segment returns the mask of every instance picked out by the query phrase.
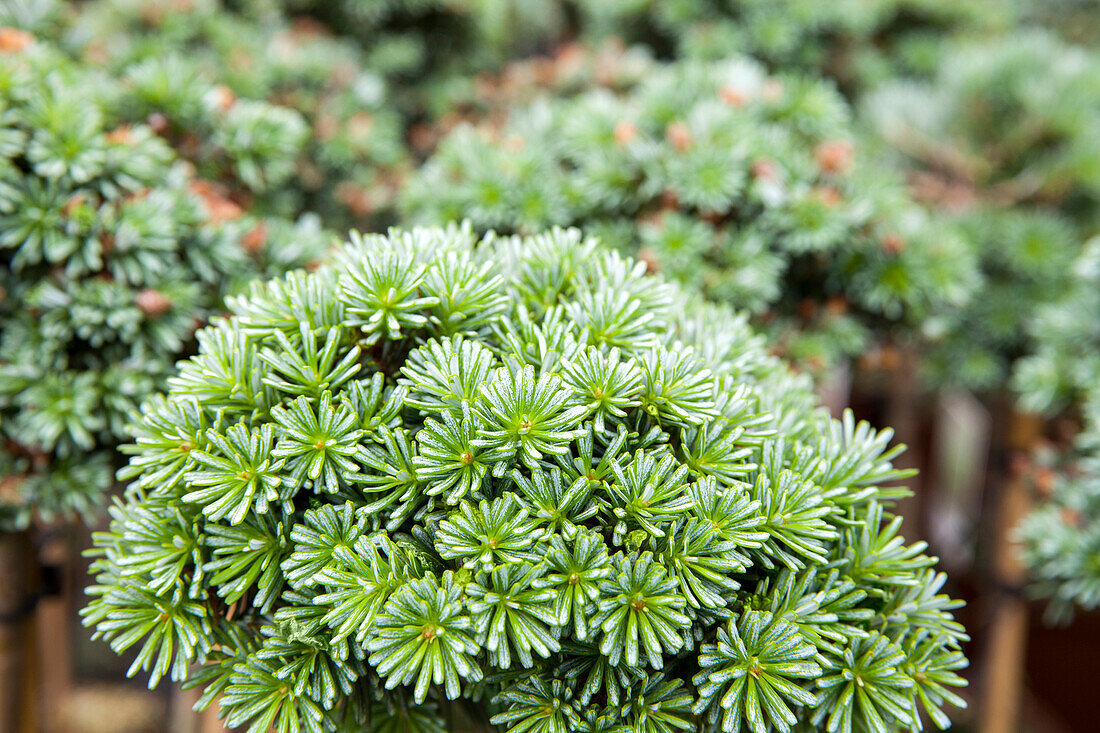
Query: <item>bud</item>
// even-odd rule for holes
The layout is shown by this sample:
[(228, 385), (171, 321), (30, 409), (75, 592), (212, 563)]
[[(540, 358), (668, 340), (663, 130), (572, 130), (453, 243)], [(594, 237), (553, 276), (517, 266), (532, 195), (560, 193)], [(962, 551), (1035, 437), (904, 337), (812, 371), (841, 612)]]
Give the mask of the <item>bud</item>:
[(842, 203), (844, 199), (840, 192), (835, 188), (831, 186), (817, 186), (812, 189), (812, 195), (816, 197), (819, 201), (828, 208), (834, 208)]
[(644, 247), (638, 251), (638, 260), (645, 264), (647, 273), (654, 274), (660, 272), (660, 264), (656, 253), (650, 247)]
[(370, 113), (365, 111), (361, 111), (354, 114), (348, 121), (348, 136), (354, 140), (362, 141), (368, 139), (375, 126), (375, 121), (374, 116)]
[(691, 133), (687, 125), (682, 122), (674, 122), (667, 127), (666, 134), (666, 138), (672, 147), (679, 152), (683, 152), (691, 147), (693, 140)]
[(34, 37), (29, 33), (20, 29), (9, 27), (2, 27), (0, 30), (0, 53), (5, 54), (17, 54), (22, 52), (34, 42)]
[(1060, 511), (1060, 517), (1063, 523), (1070, 527), (1079, 528), (1083, 526), (1083, 519), (1080, 513), (1067, 507), (1062, 507)]
[(418, 122), (413, 124), (409, 129), (408, 136), (409, 142), (414, 150), (424, 153), (430, 152), (436, 144), (439, 136), (430, 125), (422, 122)]
[(826, 310), (831, 316), (838, 317), (846, 314), (849, 310), (849, 303), (846, 297), (842, 295), (837, 295), (828, 299), (826, 303)]
[(214, 107), (220, 112), (225, 113), (232, 107), (236, 100), (236, 96), (230, 88), (224, 85), (217, 85), (211, 91), (211, 96)]
[(1040, 496), (1048, 496), (1053, 493), (1055, 482), (1055, 473), (1053, 469), (1048, 466), (1041, 466), (1035, 470), (1034, 475), (1035, 486)]
[(209, 223), (218, 224), (238, 218), (243, 214), (243, 209), (237, 204), (215, 189), (214, 185), (204, 180), (195, 180), (189, 186), (189, 190), (203, 200), (207, 210)]
[(355, 215), (362, 218), (372, 213), (375, 207), (367, 191), (352, 181), (345, 180), (338, 184), (335, 191), (337, 199)]
[(255, 227), (242, 237), (241, 244), (242, 248), (251, 256), (257, 256), (263, 249), (266, 244), (268, 231), (265, 223), (261, 221), (257, 223)]
[(62, 208), (62, 212), (66, 218), (72, 218), (79, 209), (84, 206), (87, 200), (85, 195), (77, 193), (70, 197), (66, 202)]
[(26, 480), (26, 476), (13, 474), (0, 478), (0, 503), (18, 507), (25, 504), (28, 497), (24, 494), (22, 490)]
[(634, 141), (638, 134), (638, 128), (634, 123), (626, 120), (622, 120), (615, 125), (614, 130), (614, 139), (619, 145), (624, 147)]
[(662, 209), (667, 210), (674, 210), (678, 209), (680, 204), (679, 199), (676, 193), (670, 189), (664, 189), (660, 196), (660, 204)]
[(105, 138), (108, 143), (114, 145), (131, 145), (135, 142), (131, 125), (123, 124), (106, 133)]
[(896, 233), (891, 232), (884, 235), (881, 239), (881, 248), (887, 255), (896, 256), (905, 249), (906, 243), (902, 237)]
[(540, 86), (546, 87), (551, 86), (557, 82), (557, 69), (554, 63), (551, 59), (544, 57), (533, 59), (533, 75), (535, 83)]
[(755, 179), (775, 182), (779, 180), (779, 172), (775, 163), (771, 160), (767, 158), (759, 158), (752, 164), (751, 171), (752, 175)]
[(145, 316), (152, 318), (160, 316), (169, 311), (172, 305), (171, 301), (162, 293), (152, 288), (146, 288), (139, 292), (135, 299), (135, 303)]
[(163, 113), (155, 112), (147, 116), (146, 123), (157, 135), (163, 135), (170, 128), (170, 123), (167, 117)]
[(744, 106), (747, 102), (747, 97), (741, 89), (731, 85), (724, 85), (720, 92), (722, 100), (727, 104), (733, 107), (739, 107)]
[(852, 144), (847, 141), (826, 141), (817, 146), (815, 153), (815, 158), (821, 174), (842, 173), (848, 170), (851, 164), (854, 150)]
[(301, 16), (297, 16), (290, 22), (292, 34), (301, 40), (306, 41), (319, 39), (323, 38), (327, 35), (325, 27), (322, 23), (312, 18)]

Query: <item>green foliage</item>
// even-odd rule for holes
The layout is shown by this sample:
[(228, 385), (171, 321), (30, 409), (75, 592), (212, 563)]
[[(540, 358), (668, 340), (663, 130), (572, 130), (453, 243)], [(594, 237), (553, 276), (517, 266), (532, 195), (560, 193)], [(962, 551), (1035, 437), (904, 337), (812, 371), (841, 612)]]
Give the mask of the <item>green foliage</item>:
[[(1039, 595), (1051, 598), (1050, 617), (1066, 618), (1076, 604), (1089, 609), (1098, 604), (1097, 536), (1095, 404), (1100, 368), (1097, 248), (1100, 154), (1095, 133), (1100, 120), (1100, 58), (1092, 48), (1072, 46), (1050, 32), (1031, 28), (991, 39), (948, 45), (929, 81), (899, 81), (878, 91), (866, 101), (868, 116), (918, 173), (922, 195), (959, 213), (955, 213), (980, 263), (982, 281), (968, 307), (932, 318), (926, 331), (934, 345), (927, 365), (937, 380), (993, 390), (1012, 384), (1022, 408), (1052, 415), (1060, 412), (1084, 425), (1074, 444), (1036, 452), (1039, 493), (1037, 509), (1024, 520), (1018, 534)], [(1057, 4), (1023, 4), (1028, 16), (1049, 19), (1058, 15)]]
[(924, 368), (926, 375), (936, 384), (962, 385), (974, 389), (1002, 389), (1031, 355), (1050, 337), (1038, 333), (1028, 325), (1034, 312), (1046, 312), (1056, 303), (1064, 302), (1067, 291), (1075, 289), (1073, 270), (1075, 260), (1081, 251), (1080, 235), (1066, 217), (1045, 210), (980, 208), (955, 216), (981, 266), (982, 278), (966, 308), (944, 311), (929, 319), (925, 331), (929, 343)]
[(394, 108), (385, 61), (393, 54), (372, 53), (356, 44), (333, 36), (316, 23), (294, 22), (268, 3), (206, 0), (184, 3), (149, 3), (144, 0), (98, 0), (70, 9), (49, 33), (73, 55), (126, 81), (126, 86), (111, 100), (110, 113), (127, 122), (151, 121), (182, 157), (194, 163), (204, 177), (217, 180), (263, 211), (290, 217), (313, 211), (332, 224), (388, 221), (393, 192), (407, 166), (403, 111)]
[[(149, 126), (121, 124), (112, 111), (126, 84), (68, 59), (50, 44), (9, 28), (13, 45), (0, 60), (0, 314), (0, 473), (5, 479), (0, 498), (0, 524), (6, 529), (25, 525), (37, 513), (43, 517), (93, 512), (98, 495), (113, 482), (114, 452), (129, 416), (153, 390), (163, 387), (175, 360), (188, 351), (196, 326), (219, 308), (222, 297), (250, 277), (276, 274), (316, 258), (327, 245), (314, 219), (291, 222), (249, 214), (215, 195), (206, 181), (196, 179)], [(166, 418), (175, 434), (142, 434), (157, 442), (157, 479), (180, 480), (187, 452), (207, 423), (190, 405), (175, 405), (182, 412)], [(258, 230), (265, 241), (254, 242)]]
[(820, 677), (821, 669), (811, 658), (816, 655), (816, 648), (801, 636), (789, 620), (761, 611), (750, 611), (742, 615), (738, 623), (719, 628), (715, 643), (703, 646), (699, 661), (700, 671), (694, 680), (700, 687), (700, 699), (695, 712), (704, 713), (710, 725), (720, 724), (721, 730), (741, 730), (743, 718), (754, 733), (766, 731), (769, 723), (778, 730), (786, 731), (798, 721), (788, 704), (814, 705), (817, 697), (798, 685), (795, 680)]
[(835, 78), (855, 93), (903, 71), (924, 70), (938, 42), (954, 34), (988, 31), (1009, 25), (1014, 15), (1014, 3), (997, 0), (981, 0), (964, 4), (933, 0), (884, 0), (872, 3), (854, 2), (823, 3), (812, 0), (730, 0), (722, 3), (709, 0), (678, 0), (669, 3), (656, 0), (608, 0), (596, 3), (577, 3), (590, 34), (621, 34), (662, 49), (671, 44), (679, 56), (712, 59), (722, 58), (733, 52), (750, 55), (775, 68), (810, 71)]
[[(524, 233), (550, 225), (583, 225), (686, 286), (754, 313), (770, 328), (781, 349), (804, 364), (818, 367), (840, 354), (858, 354), (872, 337), (915, 331), (933, 314), (965, 304), (977, 282), (976, 262), (964, 239), (909, 200), (902, 186), (870, 162), (843, 100), (830, 84), (788, 74), (770, 77), (754, 62), (738, 60), (712, 64), (686, 62), (645, 66), (644, 82), (628, 86), (621, 94), (599, 88), (515, 107), (503, 128), (461, 126), (444, 138), (435, 154), (412, 179), (403, 204), (413, 219), (436, 223), (468, 215), (476, 228)], [(569, 316), (587, 322), (598, 342), (621, 347), (633, 336), (621, 330), (625, 292), (591, 292)], [(599, 379), (600, 364), (589, 364), (587, 379)], [(571, 368), (568, 378), (582, 378)]]
[(558, 38), (565, 29), (567, 4), (559, 1), (525, 0), (334, 0), (249, 0), (244, 4), (263, 9), (279, 7), (288, 12), (304, 14), (341, 34), (354, 38), (362, 47), (370, 49), (371, 64), (403, 79), (418, 78), (445, 87), (476, 71), (497, 68), (505, 59), (530, 53), (548, 41)]
[(1017, 533), (1034, 580), (1033, 589), (1037, 595), (1051, 600), (1047, 616), (1054, 620), (1067, 620), (1077, 608), (1091, 610), (1100, 605), (1100, 458), (1100, 434), (1097, 421), (1100, 416), (1100, 400), (1094, 392), (1089, 403), (1089, 424), (1077, 441), (1077, 452), (1064, 456), (1046, 457), (1047, 461), (1062, 469), (1054, 477), (1048, 493), (1023, 521)]
[(1031, 203), (1096, 198), (1100, 188), (1097, 145), (1093, 132), (1097, 123), (1100, 88), (1100, 59), (1094, 50), (1065, 43), (1049, 32), (1032, 29), (1019, 31), (996, 38), (947, 45), (930, 82), (900, 81), (875, 93), (867, 103), (870, 115), (884, 135), (903, 153), (924, 165), (985, 189), (1002, 201)]
[[(631, 730), (652, 732), (737, 729), (899, 730), (919, 727), (920, 704), (944, 727), (943, 704), (959, 704), (962, 631), (921, 543), (905, 546), (883, 504), (899, 494), (891, 435), (817, 409), (805, 378), (793, 376), (731, 312), (687, 299), (572, 229), (529, 238), (477, 238), (469, 227), (353, 237), (337, 264), (271, 281), (230, 302), (235, 315), (200, 332), (200, 353), (183, 364), (166, 394), (147, 401), (126, 474), (134, 482), (112, 512), (111, 530), (96, 537), (95, 584), (85, 620), (118, 651), (143, 649), (136, 667), (205, 688), (204, 707), (219, 697), (226, 721), (259, 730), (333, 730), (368, 725), (384, 730), (443, 730), (460, 705), (509, 731)], [(470, 262), (480, 309), (439, 293), (455, 261)], [(600, 324), (587, 311), (594, 293), (622, 293)], [(372, 286), (364, 276), (369, 263), (401, 288)], [(298, 330), (286, 314), (313, 313)], [(613, 385), (607, 401), (593, 387)]]
[(867, 116), (912, 169), (918, 195), (951, 212), (969, 242), (982, 276), (967, 307), (943, 311), (925, 325), (930, 344), (926, 369), (935, 381), (985, 389), (1002, 388), (1016, 369), (1015, 361), (1043, 348), (1050, 336), (1026, 327), (1031, 314), (1063, 307), (1066, 291), (1076, 290), (1072, 265), (1083, 253), (1082, 243), (1096, 234), (1100, 152), (1093, 132), (1100, 123), (1100, 58), (1093, 50), (1069, 45), (1049, 32), (1030, 28), (994, 38), (947, 44), (929, 81), (899, 80), (877, 91), (865, 101)]
[(1037, 477), (1050, 477), (1036, 482), (1041, 490), (1036, 507), (1018, 529), (1018, 537), (1035, 582), (1033, 588), (1038, 595), (1050, 598), (1049, 617), (1059, 620), (1067, 619), (1075, 608), (1091, 609), (1100, 605), (1100, 388), (1100, 277), (1098, 240), (1092, 239), (1071, 270), (1071, 283), (1060, 298), (1047, 304), (1033, 319), (1031, 333), (1038, 345), (1033, 354), (1020, 362), (1014, 380), (1024, 406), (1049, 413), (1068, 412), (1081, 420), (1081, 429), (1072, 445), (1061, 451), (1047, 450), (1037, 455)]
[[(1091, 392), (1100, 381), (1100, 257), (1100, 238), (1094, 237), (1085, 243), (1076, 259), (1069, 263), (1063, 276), (1064, 283), (1057, 296), (1047, 299), (1034, 313), (1028, 326), (1028, 334), (1034, 345), (1029, 354), (1017, 362), (1013, 383), (1023, 406), (1034, 411), (1054, 412), (1072, 406), (1086, 405)], [(1082, 408), (1082, 414), (1088, 414), (1088, 408)]]
[(247, 8), (303, 13), (337, 32), (355, 38), (370, 54), (371, 65), (388, 74), (425, 81), (433, 101), (463, 98), (472, 72), (499, 69), (504, 62), (557, 46), (567, 39), (621, 39), (664, 54), (710, 60), (727, 57), (731, 52), (755, 56), (770, 66), (833, 76), (855, 92), (901, 70), (925, 70), (933, 62), (935, 42), (951, 35), (990, 31), (1006, 27), (1025, 14), (1019, 3), (1005, 0), (980, 0), (962, 5), (941, 0), (887, 0), (825, 4), (808, 0), (726, 0), (677, 0), (668, 3), (655, 0), (404, 0), (253, 0), (242, 4)]

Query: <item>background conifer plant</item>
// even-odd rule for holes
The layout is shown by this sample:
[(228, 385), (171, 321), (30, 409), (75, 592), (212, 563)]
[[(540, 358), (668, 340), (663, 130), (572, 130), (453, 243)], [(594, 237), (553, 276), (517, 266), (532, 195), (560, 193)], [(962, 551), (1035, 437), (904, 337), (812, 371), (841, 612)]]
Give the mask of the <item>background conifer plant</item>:
[(757, 315), (788, 355), (818, 367), (841, 354), (859, 354), (873, 337), (912, 336), (939, 310), (965, 304), (978, 274), (966, 240), (909, 199), (901, 182), (867, 160), (870, 156), (851, 119), (849, 108), (831, 84), (792, 74), (769, 76), (759, 64), (744, 59), (714, 63), (649, 64), (644, 80), (619, 91), (598, 87), (560, 98), (517, 105), (504, 125), (461, 126), (444, 139), (435, 154), (412, 179), (403, 201), (411, 219), (429, 223), (466, 215), (478, 229), (529, 233), (551, 224), (583, 225), (608, 242), (691, 287)]
[(1049, 617), (1066, 621), (1075, 609), (1091, 610), (1100, 605), (1100, 387), (1100, 241), (1090, 240), (1067, 273), (1070, 283), (1060, 298), (1047, 303), (1034, 317), (1029, 333), (1037, 345), (1033, 354), (1019, 360), (1013, 382), (1024, 408), (1069, 419), (1079, 430), (1071, 445), (1045, 445), (1036, 457), (1035, 486), (1039, 489), (1036, 506), (1018, 530), (1025, 558), (1035, 579), (1034, 589), (1038, 595), (1050, 598)]
[(914, 193), (958, 222), (980, 267), (981, 277), (969, 307), (945, 312), (934, 327), (926, 367), (935, 380), (986, 390), (1005, 389), (1017, 360), (1039, 350), (1046, 337), (1033, 335), (1027, 324), (1034, 314), (1064, 301), (1065, 292), (1078, 290), (1073, 270), (1087, 240), (1100, 232), (1099, 146), (1094, 131), (1100, 123), (1100, 56), (1090, 49), (1070, 45), (1048, 31), (1029, 29), (995, 38), (947, 44), (934, 73), (927, 81), (897, 80), (870, 95), (863, 106), (868, 119), (911, 169)]
[(1071, 449), (1061, 453), (1048, 450), (1039, 456), (1041, 469), (1036, 474), (1046, 480), (1036, 482), (1041, 491), (1037, 504), (1018, 529), (1018, 538), (1034, 581), (1032, 589), (1038, 596), (1050, 599), (1046, 617), (1058, 621), (1068, 620), (1076, 610), (1090, 611), (1100, 605), (1100, 392), (1094, 387), (1087, 396), (1082, 407), (1084, 424)]
[(933, 65), (939, 43), (952, 36), (990, 33), (1010, 26), (1028, 2), (984, 0), (963, 4), (932, 0), (885, 0), (873, 3), (822, 3), (811, 0), (727, 0), (679, 0), (670, 3), (657, 0), (608, 0), (592, 3), (576, 2), (582, 26), (589, 36), (621, 35), (629, 42), (643, 43), (663, 53), (682, 58), (720, 60), (734, 53), (749, 55), (775, 69), (805, 72), (834, 79), (852, 97), (898, 74), (926, 72)]
[(1100, 63), (1094, 50), (1068, 43), (1049, 31), (1028, 29), (993, 38), (947, 43), (931, 78), (918, 81), (899, 79), (875, 92), (867, 101), (867, 113), (885, 137), (914, 162), (956, 184), (970, 184), (998, 203), (1065, 204), (1068, 211), (1095, 216), (1083, 203), (1096, 199), (1100, 181), (1097, 177), (1095, 130)]
[(811, 730), (846, 731), (919, 729), (925, 716), (946, 727), (944, 706), (959, 705), (965, 633), (923, 543), (906, 545), (887, 506), (903, 493), (891, 434), (817, 408), (809, 383), (769, 354), (743, 318), (685, 295), (635, 262), (569, 229), (521, 238), (477, 237), (469, 226), (353, 237), (334, 264), (268, 281), (229, 301), (232, 315), (199, 332), (199, 352), (170, 379), (168, 391), (146, 402), (123, 476), (132, 482), (96, 541), (96, 577), (84, 620), (117, 651), (138, 650), (131, 671), (203, 689), (201, 707), (218, 703), (227, 724), (258, 732), (353, 728), (443, 730), (459, 706), (500, 730)]
[(315, 219), (292, 221), (252, 215), (219, 193), (217, 186), (196, 176), (148, 126), (122, 123), (111, 112), (121, 90), (118, 80), (77, 63), (27, 32), (5, 27), (8, 41), (0, 58), (0, 284), (0, 472), (0, 527), (7, 530), (25, 527), (35, 514), (46, 519), (91, 511), (119, 465), (114, 450), (131, 412), (165, 380), (175, 360), (190, 349), (195, 329), (220, 306), (221, 297), (252, 277), (274, 275), (317, 259), (329, 243)]
[(337, 38), (316, 22), (285, 17), (275, 8), (246, 3), (231, 8), (220, 2), (150, 3), (143, 0), (98, 0), (69, 7), (54, 3), (53, 23), (33, 23), (74, 57), (120, 78), (117, 97), (109, 101), (110, 113), (128, 122), (148, 124), (204, 177), (218, 182), (248, 208), (291, 218), (312, 211), (334, 226), (390, 223), (392, 194), (408, 165), (404, 136), (406, 119), (415, 105), (399, 106), (391, 96), (392, 72), (386, 62), (393, 54), (370, 53), (346, 39)]

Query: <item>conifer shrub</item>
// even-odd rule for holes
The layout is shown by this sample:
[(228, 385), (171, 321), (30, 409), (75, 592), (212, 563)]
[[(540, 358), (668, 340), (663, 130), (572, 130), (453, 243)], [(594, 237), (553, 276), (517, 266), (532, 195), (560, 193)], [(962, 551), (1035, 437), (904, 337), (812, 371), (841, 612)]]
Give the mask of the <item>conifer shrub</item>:
[(123, 84), (113, 112), (129, 121), (148, 122), (206, 177), (219, 180), (256, 208), (288, 217), (314, 212), (332, 226), (391, 224), (393, 195), (409, 163), (403, 138), (406, 116), (412, 114), (411, 103), (402, 105), (391, 91), (390, 54), (364, 49), (345, 39), (338, 39), (315, 22), (287, 19), (270, 8), (228, 7), (220, 2), (150, 3), (145, 0), (99, 0), (78, 6), (60, 21), (53, 33), (72, 54), (121, 78)]
[(1085, 397), (1081, 409), (1084, 425), (1069, 451), (1038, 456), (1044, 462), (1038, 475), (1047, 479), (1039, 484), (1044, 493), (1018, 529), (1018, 537), (1033, 580), (1032, 590), (1037, 596), (1049, 599), (1047, 618), (1056, 621), (1068, 620), (1076, 609), (1092, 610), (1100, 606), (1100, 389), (1094, 386)]
[(681, 58), (719, 60), (737, 52), (754, 57), (774, 69), (797, 70), (835, 79), (847, 93), (855, 95), (900, 73), (920, 73), (931, 69), (942, 41), (956, 35), (994, 32), (1010, 25), (1017, 15), (1014, 2), (987, 0), (959, 3), (942, 0), (881, 0), (874, 2), (820, 2), (816, 0), (685, 0), (601, 0), (597, 2), (575, 2), (583, 28), (589, 36), (619, 35)]
[(807, 377), (793, 375), (733, 311), (688, 297), (638, 264), (571, 229), (504, 239), (453, 226), (352, 237), (334, 264), (261, 283), (228, 302), (233, 314), (198, 332), (199, 350), (144, 407), (123, 475), (132, 482), (96, 541), (96, 579), (84, 620), (117, 651), (138, 650), (130, 672), (147, 672), (153, 685), (167, 676), (203, 690), (200, 707), (219, 701), (226, 724), (250, 730), (447, 730), (461, 713), (507, 731), (831, 730), (846, 731), (920, 729), (923, 715), (946, 727), (945, 704), (958, 705), (965, 634), (924, 543), (906, 544), (888, 504), (903, 494), (890, 433), (818, 408)]
[(516, 105), (507, 124), (456, 128), (411, 180), (403, 202), (410, 218), (427, 224), (467, 215), (478, 229), (528, 233), (548, 225), (583, 225), (607, 242), (709, 296), (757, 314), (787, 354), (811, 366), (863, 351), (872, 336), (905, 338), (921, 328), (931, 315), (966, 302), (976, 276), (972, 254), (964, 239), (909, 200), (903, 185), (867, 159), (873, 156), (851, 122), (848, 107), (830, 84), (795, 75), (769, 76), (753, 61), (740, 60), (704, 65), (688, 62), (652, 66), (648, 74), (630, 72), (643, 81), (619, 91), (597, 88), (563, 98)]
[(776, 69), (796, 70), (837, 79), (847, 92), (856, 93), (901, 71), (929, 71), (935, 64), (937, 42), (954, 35), (990, 32), (1011, 26), (1021, 14), (1014, 0), (975, 0), (966, 4), (938, 0), (879, 0), (875, 2), (824, 3), (813, 0), (551, 0), (282, 0), (277, 4), (290, 14), (305, 14), (369, 47), (377, 45), (405, 61), (407, 78), (455, 81), (472, 73), (498, 70), (505, 62), (549, 50), (571, 40), (599, 41), (613, 38), (647, 47), (663, 58), (723, 59), (734, 53), (749, 55)]
[(481, 71), (492, 71), (509, 59), (526, 56), (575, 31), (570, 26), (571, 3), (552, 0), (277, 0), (289, 14), (304, 14), (321, 22), (338, 33), (350, 36), (366, 47), (376, 47), (378, 55), (387, 55), (401, 60), (403, 64), (399, 71), (404, 78), (431, 81), (463, 76)]
[(1100, 56), (1093, 50), (1068, 44), (1047, 30), (1028, 29), (994, 38), (946, 45), (932, 78), (926, 81), (899, 80), (873, 93), (866, 102), (867, 113), (881, 133), (917, 167), (938, 175), (943, 185), (975, 189), (987, 200), (1004, 205), (1038, 205), (1062, 208), (1070, 215), (1096, 227), (1096, 203), (1100, 193), (1100, 145), (1094, 133), (1100, 120)]
[(1047, 210), (978, 205), (968, 211), (945, 212), (940, 216), (955, 224), (981, 271), (966, 307), (940, 310), (925, 323), (921, 365), (929, 385), (963, 387), (989, 394), (1008, 391), (1020, 360), (1033, 354), (1046, 338), (1030, 326), (1035, 311), (1045, 312), (1046, 307), (1064, 301), (1067, 293), (1078, 289), (1073, 269), (1082, 248), (1080, 230), (1064, 215)]
[(1100, 255), (1095, 236), (1100, 229), (1100, 149), (1095, 132), (1100, 124), (1100, 56), (1090, 49), (1072, 46), (1046, 31), (1027, 30), (996, 39), (954, 45), (942, 57), (937, 72), (928, 83), (900, 82), (873, 95), (866, 104), (870, 117), (915, 169), (918, 194), (954, 212), (979, 260), (983, 278), (968, 307), (943, 316), (940, 341), (927, 353), (930, 365), (941, 380), (991, 390), (1015, 389), (1021, 408), (1051, 417), (1060, 415), (1080, 425), (1079, 435), (1067, 444), (1037, 448), (1037, 505), (1018, 534), (1039, 595), (1051, 598), (1051, 618), (1065, 619), (1074, 607), (1095, 608), (1100, 602), (1100, 457), (1096, 423), (1100, 374)]
[(1091, 240), (1070, 270), (1071, 281), (1060, 297), (1045, 304), (1034, 317), (1030, 330), (1036, 345), (1032, 353), (1018, 362), (1013, 381), (1024, 408), (1052, 415), (1062, 415), (1079, 422), (1080, 431), (1070, 446), (1048, 446), (1037, 455), (1041, 480), (1035, 482), (1040, 490), (1035, 508), (1018, 530), (1025, 560), (1031, 569), (1036, 594), (1050, 599), (1049, 617), (1058, 621), (1068, 618), (1076, 607), (1090, 610), (1100, 606), (1100, 239)]
[(1034, 345), (1029, 354), (1018, 361), (1013, 376), (1013, 385), (1025, 409), (1052, 414), (1070, 409), (1085, 402), (1091, 389), (1100, 383), (1100, 237), (1094, 237), (1083, 246), (1079, 255), (1065, 266), (1065, 282), (1058, 295), (1047, 298), (1031, 316), (1026, 327)]
[[(1047, 31), (1027, 30), (997, 38), (949, 45), (930, 81), (900, 80), (872, 94), (866, 101), (866, 115), (911, 169), (916, 196), (943, 210), (959, 225), (979, 264), (982, 277), (967, 307), (942, 312), (926, 352), (928, 372), (936, 381), (992, 391), (1006, 388), (1017, 360), (1041, 348), (1045, 337), (1028, 330), (1030, 316), (1050, 304), (1065, 303), (1065, 293), (1078, 290), (1073, 269), (1086, 241), (1100, 228), (1100, 149), (1094, 132), (1100, 124), (1100, 56), (1087, 49), (1071, 46)], [(1034, 391), (1024, 388), (1024, 400)]]
[(247, 279), (277, 274), (319, 258), (327, 242), (315, 220), (290, 221), (252, 215), (224, 196), (215, 183), (197, 177), (148, 126), (120, 124), (109, 111), (119, 90), (117, 80), (80, 65), (24, 30), (0, 28), (0, 428), (0, 525), (5, 531), (25, 527), (35, 514), (46, 519), (91, 511), (102, 491), (112, 484), (117, 462), (114, 450), (129, 414), (164, 381), (176, 359), (188, 350), (197, 324), (219, 309), (222, 296)]

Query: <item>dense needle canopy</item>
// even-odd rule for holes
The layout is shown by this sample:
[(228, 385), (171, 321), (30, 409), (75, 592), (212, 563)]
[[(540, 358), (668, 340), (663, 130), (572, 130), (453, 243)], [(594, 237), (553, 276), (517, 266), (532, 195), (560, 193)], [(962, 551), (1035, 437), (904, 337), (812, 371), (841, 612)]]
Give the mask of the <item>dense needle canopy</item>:
[(945, 726), (944, 703), (959, 705), (962, 630), (922, 543), (906, 545), (885, 505), (899, 494), (890, 432), (827, 416), (802, 378), (791, 374), (734, 313), (695, 301), (573, 229), (524, 238), (477, 238), (467, 227), (353, 236), (336, 264), (261, 284), (229, 303), (234, 314), (199, 333), (199, 354), (181, 365), (166, 394), (147, 402), (124, 476), (133, 481), (108, 530), (96, 537), (98, 575), (85, 620), (118, 651), (139, 649), (133, 669), (203, 687), (203, 705), (218, 699), (228, 723), (252, 730), (445, 730), (462, 710), (510, 731), (917, 730), (923, 717)]
[(293, 221), (267, 215), (229, 198), (220, 182), (203, 178), (187, 165), (152, 127), (120, 114), (119, 103), (130, 89), (123, 80), (68, 58), (59, 48), (27, 32), (6, 27), (0, 52), (0, 532), (24, 528), (36, 517), (47, 520), (92, 512), (118, 466), (115, 448), (125, 433), (124, 423), (145, 397), (164, 385), (176, 359), (190, 352), (194, 330), (219, 308), (226, 293), (256, 277), (286, 272), (319, 258), (330, 242), (314, 216)]

